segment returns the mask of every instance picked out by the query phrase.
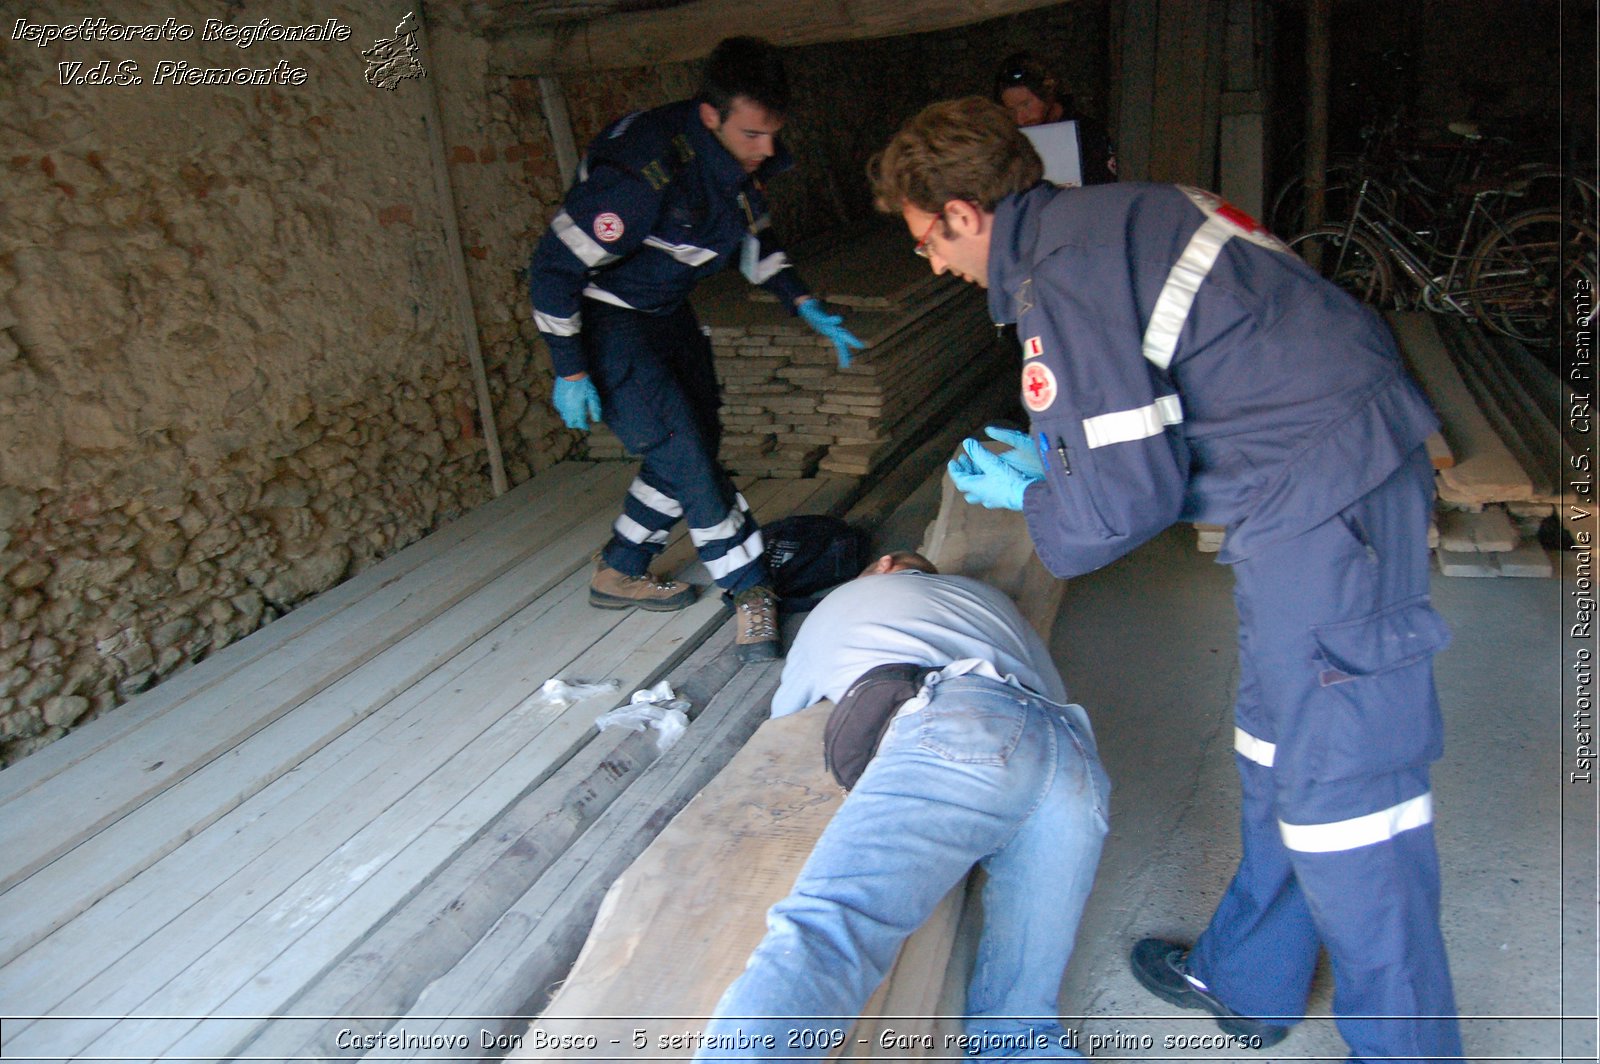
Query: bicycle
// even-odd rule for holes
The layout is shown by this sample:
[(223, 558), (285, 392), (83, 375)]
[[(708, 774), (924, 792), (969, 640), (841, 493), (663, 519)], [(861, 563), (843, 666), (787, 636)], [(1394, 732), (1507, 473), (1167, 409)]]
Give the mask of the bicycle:
[(1493, 330), (1536, 347), (1550, 345), (1567, 328), (1577, 326), (1577, 284), (1586, 280), (1592, 292), (1596, 273), (1596, 232), (1592, 225), (1551, 210), (1534, 210), (1507, 216), (1501, 204), (1518, 193), (1505, 187), (1473, 191), (1452, 251), (1433, 232), (1408, 226), (1373, 190), (1376, 182), (1366, 177), (1360, 183), (1348, 220), (1322, 225), (1291, 238), (1287, 244), (1321, 274), (1365, 302), (1378, 306), (1449, 313), (1480, 321)]
[[(1459, 218), (1472, 191), (1495, 187), (1506, 194), (1486, 203), (1502, 219), (1533, 209), (1566, 211), (1579, 218), (1592, 218), (1600, 198), (1592, 169), (1529, 158), (1526, 150), (1518, 151), (1507, 137), (1485, 135), (1474, 122), (1450, 122), (1441, 136), (1424, 140), (1409, 132), (1398, 114), (1362, 129), (1360, 153), (1333, 154), (1324, 171), (1324, 220), (1348, 218), (1362, 179), (1372, 179), (1368, 195), (1412, 228), (1447, 230)], [(1307, 210), (1304, 176), (1296, 173), (1279, 188), (1267, 213), (1271, 229), (1279, 234), (1305, 231)]]

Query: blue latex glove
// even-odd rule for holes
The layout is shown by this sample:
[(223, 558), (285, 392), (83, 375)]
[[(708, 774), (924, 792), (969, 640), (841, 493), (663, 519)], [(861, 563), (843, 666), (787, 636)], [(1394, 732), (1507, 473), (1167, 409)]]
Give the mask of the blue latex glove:
[(954, 483), (969, 503), (982, 505), (988, 508), (1021, 511), (1027, 486), (1043, 479), (1042, 475), (1027, 473), (987, 450), (978, 440), (969, 438), (963, 442), (963, 451), (948, 463), (948, 469)]
[(591, 423), (601, 419), (601, 400), (591, 379), (569, 380), (559, 377), (555, 381), (552, 402), (567, 427), (581, 431), (588, 431)]
[(841, 316), (829, 313), (821, 301), (813, 298), (799, 304), (797, 312), (815, 331), (834, 343), (838, 356), (838, 365), (842, 368), (851, 365), (851, 351), (864, 349), (865, 344), (843, 326)]
[(1026, 433), (1016, 430), (993, 426), (987, 426), (984, 431), (992, 439), (1008, 446), (1012, 449), (1000, 454), (1000, 458), (1020, 471), (1037, 478), (1042, 478), (1045, 473), (1042, 456), (1035, 441)]

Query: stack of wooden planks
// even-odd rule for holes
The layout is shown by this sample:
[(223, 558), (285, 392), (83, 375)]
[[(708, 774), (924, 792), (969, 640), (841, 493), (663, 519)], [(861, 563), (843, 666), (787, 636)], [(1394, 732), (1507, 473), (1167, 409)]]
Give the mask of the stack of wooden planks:
[[(414, 1014), (458, 1018), (416, 1022), (417, 1033), (481, 1035), (480, 1015), (521, 1013), (567, 970), (605, 886), (754, 729), (774, 666), (739, 670), (729, 651), (731, 622), (714, 593), (676, 614), (594, 610), (586, 604), (590, 554), (606, 537), (634, 468), (619, 463), (561, 464), (0, 774), (0, 988), (7, 1059), (90, 1057), (115, 1060), (358, 1057)], [(685, 740), (662, 755), (651, 733), (595, 731), (594, 717), (664, 677), (689, 695), (696, 708)], [(838, 511), (859, 485), (843, 477), (741, 484), (760, 515)], [(561, 706), (538, 697), (549, 678), (618, 681), (621, 692)], [(663, 559), (668, 568), (691, 569), (692, 551), (679, 540)]]
[(1481, 329), (1453, 317), (1412, 312), (1388, 314), (1406, 361), (1441, 417), (1448, 458), (1435, 457), (1439, 506), (1435, 552), (1441, 573), (1452, 576), (1551, 576), (1554, 567), (1537, 538), (1540, 526), (1553, 516), (1566, 517), (1561, 476), (1573, 443), (1564, 436), (1559, 420), (1564, 404), (1560, 379), (1513, 340), (1492, 337)]
[[(925, 262), (911, 254), (905, 232), (881, 225), (849, 238), (833, 238), (795, 251), (796, 266), (814, 290), (845, 317), (847, 326), (867, 345), (846, 369), (838, 367), (834, 346), (731, 270), (701, 284), (692, 297), (698, 316), (711, 337), (723, 390), (723, 462), (734, 472), (769, 478), (806, 477), (818, 471), (860, 476), (880, 470), (906, 439), (923, 434), (994, 374), (1016, 379), (1016, 357), (999, 352), (981, 291), (950, 278), (933, 276)], [(590, 439), (590, 458), (622, 457), (622, 444), (607, 432), (595, 432)]]

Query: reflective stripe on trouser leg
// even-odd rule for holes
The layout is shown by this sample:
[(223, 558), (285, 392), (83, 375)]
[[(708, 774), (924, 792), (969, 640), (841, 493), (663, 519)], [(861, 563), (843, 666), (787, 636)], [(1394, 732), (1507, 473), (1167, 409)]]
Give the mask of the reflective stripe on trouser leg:
[[(1276, 796), (1272, 767), (1277, 757), (1276, 745), (1240, 724), (1235, 727), (1234, 746), (1242, 793), (1241, 818), (1242, 856), (1237, 870), (1205, 932), (1199, 938), (1190, 954), (1189, 971), (1235, 1011), (1252, 1017), (1286, 1017), (1303, 1015), (1319, 948), (1314, 924), (1282, 841), (1275, 812)], [(1252, 650), (1250, 602), (1240, 601), (1240, 677), (1235, 718), (1242, 722), (1260, 719), (1263, 713), (1261, 685)]]
[(683, 509), (677, 501), (648, 482), (642, 469), (632, 483), (624, 499), (623, 512), (614, 523), (612, 540), (605, 552), (606, 564), (636, 577), (644, 574), (651, 560), (662, 551), (669, 537), (669, 529), (682, 517)]
[(1424, 1060), (1460, 1057), (1462, 1052), (1454, 998), (1439, 921), (1440, 877), (1431, 820), (1431, 798), (1426, 767), (1371, 778), (1340, 781), (1331, 787), (1347, 792), (1340, 803), (1354, 810), (1379, 807), (1335, 822), (1279, 823), (1297, 878), (1309, 899), (1333, 964), (1335, 987), (1333, 1007), (1339, 1028), (1356, 1059), (1379, 1058)]
[(742, 494), (735, 492), (733, 505), (718, 523), (707, 527), (690, 526), (689, 535), (709, 573), (720, 586), (737, 593), (764, 580), (763, 542), (760, 530)]
[(1236, 1012), (1283, 1025), (1304, 1014), (1319, 947), (1318, 933), (1282, 839), (1273, 805), (1273, 771), (1241, 756), (1236, 759), (1243, 792), (1241, 815), (1242, 858), (1236, 872), (1206, 930), (1191, 952), (1190, 971)]

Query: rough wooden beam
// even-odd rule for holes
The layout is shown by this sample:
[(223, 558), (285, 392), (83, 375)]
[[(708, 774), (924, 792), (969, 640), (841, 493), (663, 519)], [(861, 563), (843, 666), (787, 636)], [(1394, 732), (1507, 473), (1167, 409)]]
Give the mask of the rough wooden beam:
[(1476, 403), (1446, 349), (1433, 320), (1423, 312), (1393, 313), (1387, 315), (1405, 360), (1442, 419), (1444, 435), (1455, 457), (1455, 465), (1439, 470), (1440, 494), (1450, 502), (1485, 503), (1533, 499), (1533, 484)]
[(887, 0), (846, 3), (842, 0), (794, 0), (777, 8), (735, 0), (698, 0), (666, 10), (608, 15), (571, 28), (543, 30), (501, 38), (490, 48), (490, 72), (514, 76), (609, 70), (702, 59), (720, 38), (743, 34), (761, 36), (782, 47), (886, 37), (941, 30), (1052, 5), (1059, 0), (928, 0), (915, 6)]

